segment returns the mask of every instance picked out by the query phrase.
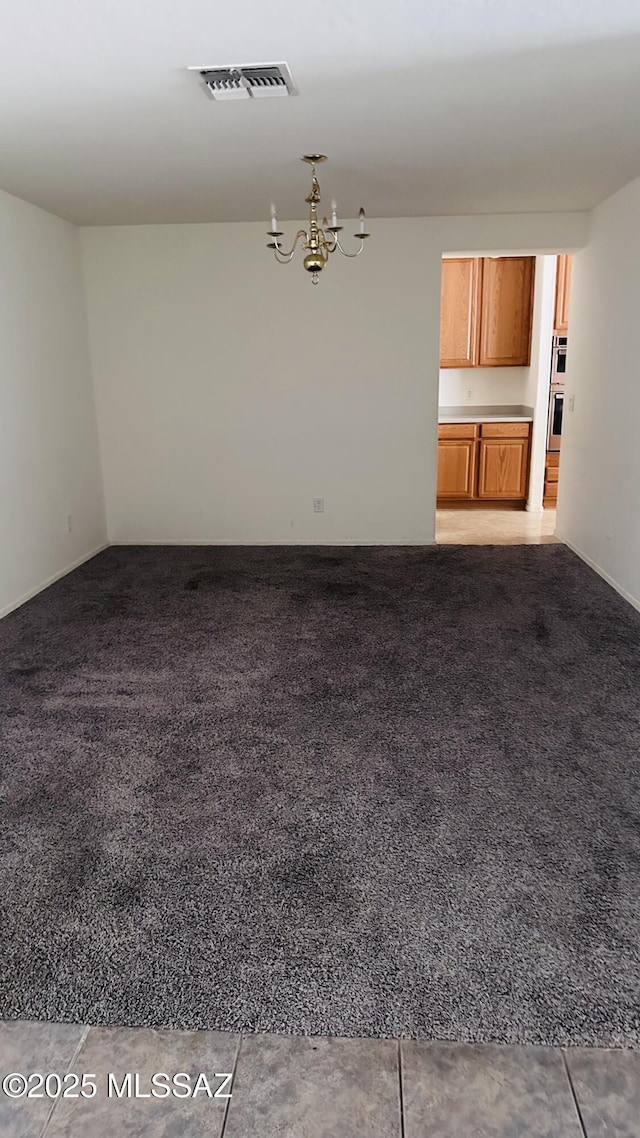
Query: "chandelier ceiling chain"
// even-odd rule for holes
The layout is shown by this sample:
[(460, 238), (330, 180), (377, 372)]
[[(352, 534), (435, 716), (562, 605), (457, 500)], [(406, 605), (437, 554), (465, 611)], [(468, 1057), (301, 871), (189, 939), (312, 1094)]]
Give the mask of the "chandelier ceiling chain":
[(346, 257), (351, 258), (357, 257), (362, 251), (365, 239), (371, 235), (365, 231), (365, 212), (363, 207), (359, 211), (359, 231), (353, 235), (361, 242), (355, 252), (349, 252), (342, 247), (339, 235), (344, 227), (339, 222), (335, 199), (332, 203), (332, 220), (330, 226), (326, 216), (320, 225), (318, 221), (318, 208), (321, 198), (321, 189), (316, 173), (316, 164), (327, 160), (325, 155), (312, 154), (303, 156), (301, 160), (311, 165), (312, 182), (311, 189), (305, 200), (309, 206), (309, 230), (299, 230), (289, 251), (285, 251), (279, 241), (283, 234), (278, 228), (275, 206), (271, 208), (271, 228), (267, 235), (272, 239), (266, 247), (273, 250), (277, 261), (282, 264), (288, 264), (293, 257), (300, 242), (306, 253), (303, 263), (304, 267), (312, 276), (312, 283), (317, 285), (320, 273), (325, 266), (331, 253), (337, 250)]

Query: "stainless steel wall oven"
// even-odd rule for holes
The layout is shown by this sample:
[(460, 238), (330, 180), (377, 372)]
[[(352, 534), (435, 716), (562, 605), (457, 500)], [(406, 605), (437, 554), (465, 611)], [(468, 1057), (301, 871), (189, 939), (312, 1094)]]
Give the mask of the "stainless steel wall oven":
[(563, 336), (553, 336), (548, 422), (547, 451), (559, 451), (561, 446), (562, 427), (565, 391), (565, 381), (567, 338)]

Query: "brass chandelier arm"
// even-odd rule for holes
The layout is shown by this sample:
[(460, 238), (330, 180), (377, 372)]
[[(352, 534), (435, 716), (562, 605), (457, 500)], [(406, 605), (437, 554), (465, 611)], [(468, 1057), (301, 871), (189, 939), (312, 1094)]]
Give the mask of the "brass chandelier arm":
[(364, 247), (364, 241), (370, 234), (354, 234), (354, 236), (360, 240), (360, 246), (356, 252), (350, 253), (344, 249), (337, 235), (335, 240), (336, 246), (345, 257), (352, 259), (360, 255)]
[(286, 264), (291, 261), (295, 253), (298, 244), (301, 239), (306, 241), (307, 235), (304, 230), (299, 230), (296, 235), (292, 246), (290, 252), (285, 252), (279, 245), (277, 236), (274, 236), (274, 240), (273, 244), (274, 252), (277, 261), (282, 264)]
[(295, 253), (295, 249), (294, 249), (286, 255), (280, 254), (278, 250), (275, 250), (274, 255), (277, 262), (281, 264), (288, 264), (292, 259)]

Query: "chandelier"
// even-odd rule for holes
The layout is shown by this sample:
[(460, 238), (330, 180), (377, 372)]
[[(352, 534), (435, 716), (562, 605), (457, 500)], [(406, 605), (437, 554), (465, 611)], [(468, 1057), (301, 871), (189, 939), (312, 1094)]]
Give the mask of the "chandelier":
[(365, 211), (361, 207), (359, 211), (359, 231), (353, 235), (361, 242), (356, 252), (347, 252), (341, 244), (339, 235), (344, 227), (339, 223), (336, 202), (332, 201), (332, 217), (330, 226), (325, 216), (320, 226), (318, 222), (318, 205), (321, 199), (321, 192), (315, 169), (317, 164), (326, 160), (326, 155), (310, 154), (302, 157), (302, 161), (311, 165), (312, 183), (311, 190), (305, 200), (309, 205), (309, 230), (299, 230), (289, 251), (285, 251), (279, 241), (283, 234), (278, 228), (275, 206), (271, 207), (271, 228), (267, 235), (273, 239), (266, 247), (273, 250), (277, 261), (282, 264), (287, 264), (291, 261), (300, 242), (306, 253), (303, 263), (304, 267), (312, 276), (312, 283), (317, 285), (320, 273), (326, 265), (330, 254), (337, 250), (346, 257), (353, 258), (359, 255), (364, 247), (364, 240), (371, 235), (365, 231)]

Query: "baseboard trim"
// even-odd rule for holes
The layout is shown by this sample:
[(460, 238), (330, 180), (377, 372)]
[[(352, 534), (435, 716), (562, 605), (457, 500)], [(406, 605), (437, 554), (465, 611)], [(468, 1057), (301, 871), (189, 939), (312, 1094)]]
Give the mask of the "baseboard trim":
[(248, 540), (244, 539), (202, 540), (181, 539), (173, 540), (162, 539), (124, 540), (112, 540), (109, 544), (115, 547), (146, 546), (202, 546), (267, 547), (298, 546), (321, 547), (367, 547), (371, 548), (399, 546), (408, 547), (428, 547), (436, 544), (435, 538), (428, 540), (422, 538), (413, 540), (401, 539), (381, 540), (377, 541), (309, 539), (295, 541), (290, 539), (274, 540)]
[(586, 553), (556, 530), (554, 535), (595, 571), (600, 576), (621, 596), (638, 611), (640, 611), (640, 600), (631, 594), (596, 562), (586, 554)]
[(17, 599), (10, 603), (0, 610), (0, 619), (2, 619), (37, 595), (51, 585), (89, 560), (108, 547), (110, 543), (106, 542), (91, 551), (81, 556), (61, 570), (52, 575)]

